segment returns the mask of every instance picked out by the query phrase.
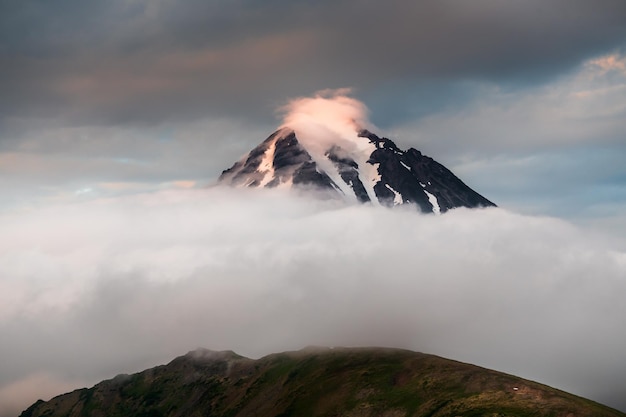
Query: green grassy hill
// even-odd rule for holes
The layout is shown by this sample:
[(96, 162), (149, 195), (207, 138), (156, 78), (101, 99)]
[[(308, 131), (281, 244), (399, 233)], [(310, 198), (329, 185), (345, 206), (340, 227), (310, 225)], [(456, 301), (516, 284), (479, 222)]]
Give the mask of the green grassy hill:
[(582, 398), (533, 382), (490, 370), (429, 355), (404, 350), (372, 348), (320, 348), (270, 355), (255, 361), (231, 352), (194, 351), (175, 359), (170, 363), (132, 375), (122, 375), (100, 383), (89, 389), (82, 389), (56, 397), (47, 402), (39, 401), (22, 413), (20, 417), (77, 417), (81, 416), (124, 417), (206, 416), (225, 417), (250, 416), (264, 417), (315, 416), (384, 417), (422, 416), (426, 417), (487, 416), (580, 416), (626, 416), (625, 414)]

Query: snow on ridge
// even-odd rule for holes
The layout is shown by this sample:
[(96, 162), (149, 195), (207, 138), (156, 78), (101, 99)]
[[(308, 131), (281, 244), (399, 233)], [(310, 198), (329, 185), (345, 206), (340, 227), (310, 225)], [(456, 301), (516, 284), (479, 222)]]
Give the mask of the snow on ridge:
[(259, 166), (258, 171), (264, 173), (264, 176), (262, 180), (259, 185), (259, 187), (263, 187), (271, 181), (274, 177), (274, 164), (273, 164), (276, 146), (277, 139), (274, 139), (264, 154), (263, 160), (261, 162)]
[(374, 191), (374, 186), (381, 180), (381, 176), (378, 170), (378, 163), (372, 164), (368, 161), (371, 155), (375, 151), (376, 147), (368, 138), (360, 137), (356, 131), (351, 141), (355, 144), (355, 151), (352, 156), (353, 160), (358, 164), (359, 177), (366, 191), (371, 202), (377, 205), (381, 205)]
[(329, 126), (323, 126), (309, 119), (307, 124), (303, 124), (302, 129), (298, 129), (296, 125), (286, 126), (294, 131), (299, 143), (309, 154), (320, 170), (325, 173), (350, 200), (358, 201), (354, 188), (342, 179), (336, 164), (328, 158), (327, 153), (333, 147), (338, 147), (348, 157), (355, 161), (358, 167), (358, 175), (372, 203), (377, 205), (381, 204), (374, 191), (374, 187), (381, 179), (378, 169), (378, 165), (367, 162), (376, 147), (369, 139), (358, 136), (359, 129), (355, 126), (353, 121)]
[(293, 183), (293, 177), (291, 177), (286, 180), (288, 181), (281, 182), (275, 187), (278, 189), (288, 189), (292, 187)]
[(433, 207), (433, 213), (437, 214), (441, 214), (440, 206), (439, 206), (437, 198), (435, 196), (424, 189), (423, 191), (425, 192), (427, 196), (429, 201)]
[(320, 155), (314, 152), (309, 152), (309, 153), (316, 164), (320, 171), (325, 172), (332, 181), (339, 191), (349, 198), (350, 200), (357, 201), (356, 195), (353, 189), (342, 179), (338, 169), (334, 163), (325, 155)]
[(388, 184), (385, 184), (386, 187), (394, 193), (394, 206), (403, 204), (403, 199), (400, 193), (399, 193)]

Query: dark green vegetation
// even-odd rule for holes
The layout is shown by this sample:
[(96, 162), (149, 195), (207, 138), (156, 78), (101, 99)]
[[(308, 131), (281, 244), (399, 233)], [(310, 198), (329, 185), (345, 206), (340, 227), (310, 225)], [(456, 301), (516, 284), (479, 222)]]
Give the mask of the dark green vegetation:
[(451, 416), (519, 416), (626, 416), (622, 413), (588, 400), (565, 393), (540, 384), (490, 370), (429, 355), (404, 350), (371, 348), (363, 349), (320, 349), (270, 355), (258, 360), (247, 359), (230, 352), (194, 351), (169, 363), (134, 375), (121, 375), (111, 380), (104, 381), (89, 389), (82, 389), (54, 398), (47, 402), (39, 401), (22, 413), (21, 417), (68, 417), (91, 416), (122, 417), (208, 416), (225, 417), (248, 416), (268, 417), (345, 416), (356, 417)]

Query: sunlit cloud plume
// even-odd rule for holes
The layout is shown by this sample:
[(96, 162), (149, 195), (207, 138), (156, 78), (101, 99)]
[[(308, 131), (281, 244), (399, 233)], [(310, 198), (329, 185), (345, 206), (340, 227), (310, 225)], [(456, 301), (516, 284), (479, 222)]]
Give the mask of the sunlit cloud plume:
[(373, 124), (368, 120), (369, 112), (364, 103), (350, 96), (351, 92), (349, 88), (331, 90), (323, 90), (316, 93), (311, 97), (302, 97), (290, 100), (288, 104), (279, 109), (279, 113), (284, 113), (282, 127), (287, 127), (294, 130), (299, 140), (304, 144), (305, 148), (317, 153), (323, 154), (334, 145), (339, 145), (347, 150), (352, 150), (368, 139), (357, 139), (357, 132), (363, 129), (374, 129)]

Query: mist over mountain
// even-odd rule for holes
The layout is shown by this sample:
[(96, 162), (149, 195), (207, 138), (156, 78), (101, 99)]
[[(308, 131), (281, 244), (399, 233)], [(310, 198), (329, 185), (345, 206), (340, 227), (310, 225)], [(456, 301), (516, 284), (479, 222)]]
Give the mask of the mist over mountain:
[(85, 415), (114, 417), (141, 416), (168, 417), (204, 416), (223, 417), (259, 417), (352, 416), (429, 417), (470, 416), (623, 417), (625, 414), (593, 402), (528, 380), (431, 355), (397, 349), (365, 348), (358, 349), (310, 347), (299, 351), (274, 354), (255, 360), (243, 357), (231, 351), (216, 351), (197, 349), (168, 363), (133, 375), (121, 374), (112, 379), (56, 397), (48, 402), (38, 401), (22, 413), (19, 417), (77, 417)]

